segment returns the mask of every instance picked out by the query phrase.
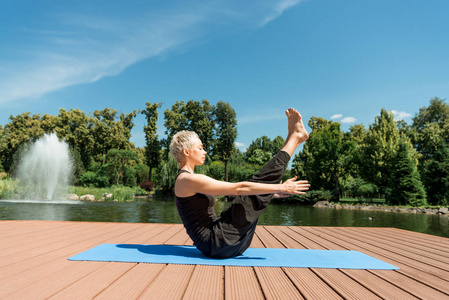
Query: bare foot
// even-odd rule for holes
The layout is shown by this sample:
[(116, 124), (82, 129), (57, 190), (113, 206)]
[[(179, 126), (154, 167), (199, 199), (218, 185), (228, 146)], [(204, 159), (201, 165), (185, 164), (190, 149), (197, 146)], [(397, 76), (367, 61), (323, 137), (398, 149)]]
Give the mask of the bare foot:
[(285, 112), (288, 118), (288, 133), (287, 140), (294, 139), (296, 139), (297, 145), (307, 140), (309, 136), (308, 132), (305, 128), (303, 123), (301, 114), (295, 109), (294, 108), (290, 108)]

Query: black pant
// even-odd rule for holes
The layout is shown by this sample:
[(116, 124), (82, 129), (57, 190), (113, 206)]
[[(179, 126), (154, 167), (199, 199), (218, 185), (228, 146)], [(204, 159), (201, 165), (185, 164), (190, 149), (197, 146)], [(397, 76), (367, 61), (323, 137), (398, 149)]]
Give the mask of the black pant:
[[(233, 257), (242, 254), (250, 245), (254, 235), (258, 219), (271, 201), (273, 194), (265, 194), (263, 195), (249, 195), (237, 196), (232, 203), (229, 208), (224, 211), (213, 225), (211, 235), (211, 243), (209, 251), (202, 251), (208, 256), (218, 258), (224, 258)], [(280, 151), (277, 155), (272, 158), (261, 170), (248, 181), (270, 184), (280, 184), (284, 174), (288, 163), (290, 159), (290, 155), (286, 152)]]

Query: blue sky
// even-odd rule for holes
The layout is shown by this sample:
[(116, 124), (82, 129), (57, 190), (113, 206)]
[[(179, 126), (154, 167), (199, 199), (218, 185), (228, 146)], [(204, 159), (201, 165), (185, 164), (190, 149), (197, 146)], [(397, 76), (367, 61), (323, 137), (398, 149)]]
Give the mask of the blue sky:
[[(49, 1), (11, 0), (0, 2), (0, 124), (6, 124), (10, 115), (17, 115), (23, 112), (57, 114), (60, 109), (78, 108), (86, 112), (112, 107), (121, 113), (144, 109), (146, 101), (164, 103), (160, 111), (159, 134), (164, 135), (163, 112), (178, 100), (208, 100), (213, 104), (221, 100), (229, 103), (236, 110), (238, 121), (238, 146), (243, 150), (256, 138), (266, 135), (271, 138), (285, 134), (286, 123), (283, 111), (290, 106), (299, 109), (305, 119), (316, 116), (341, 122), (344, 131), (354, 124), (370, 125), (382, 108), (395, 111), (397, 117), (410, 123), (413, 116), (435, 96), (446, 99), (449, 93), (449, 20), (449, 0), (369, 0), (193, 1), (110, 1)], [(138, 146), (144, 146), (144, 116), (135, 118), (132, 141)]]

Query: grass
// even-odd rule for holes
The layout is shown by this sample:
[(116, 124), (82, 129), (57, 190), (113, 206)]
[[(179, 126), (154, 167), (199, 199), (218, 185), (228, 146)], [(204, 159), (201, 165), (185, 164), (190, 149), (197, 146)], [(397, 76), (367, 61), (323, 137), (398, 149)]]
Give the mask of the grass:
[[(102, 199), (104, 194), (112, 194), (111, 200), (125, 201), (133, 199), (134, 195), (150, 194), (139, 187), (113, 186), (106, 188), (85, 187), (77, 186), (71, 186), (68, 190), (68, 194), (75, 194), (79, 196), (85, 195), (87, 194), (94, 195), (96, 200)], [(17, 199), (21, 193), (21, 189), (19, 186), (19, 180), (7, 178), (0, 181), (0, 199)]]
[(102, 199), (104, 194), (112, 194), (112, 200), (124, 201), (133, 199), (133, 195), (150, 194), (144, 190), (139, 187), (135, 187), (119, 186), (115, 185), (107, 188), (84, 187), (78, 186), (74, 186), (70, 187), (68, 192), (71, 194), (75, 194), (79, 196), (90, 194), (90, 195), (94, 195), (96, 200)]
[(385, 204), (386, 202), (386, 200), (385, 199), (375, 198), (368, 200), (368, 199), (350, 198), (346, 198), (342, 197), (344, 198), (340, 198), (339, 202), (346, 203), (370, 203), (381, 204)]

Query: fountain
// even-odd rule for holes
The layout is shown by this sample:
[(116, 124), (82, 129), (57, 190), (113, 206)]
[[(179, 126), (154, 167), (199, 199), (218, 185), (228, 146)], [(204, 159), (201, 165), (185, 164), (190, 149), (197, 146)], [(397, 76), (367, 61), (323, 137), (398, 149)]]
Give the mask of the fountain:
[(38, 140), (22, 153), (16, 174), (20, 182), (21, 190), (25, 192), (21, 197), (22, 199), (39, 200), (60, 200), (66, 198), (67, 190), (68, 185), (72, 176), (72, 162), (69, 153), (68, 143), (59, 140), (55, 133), (51, 134), (45, 134), (42, 138)]

